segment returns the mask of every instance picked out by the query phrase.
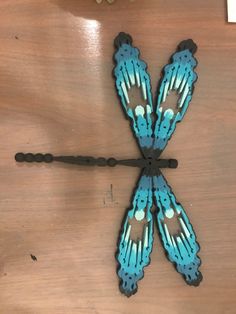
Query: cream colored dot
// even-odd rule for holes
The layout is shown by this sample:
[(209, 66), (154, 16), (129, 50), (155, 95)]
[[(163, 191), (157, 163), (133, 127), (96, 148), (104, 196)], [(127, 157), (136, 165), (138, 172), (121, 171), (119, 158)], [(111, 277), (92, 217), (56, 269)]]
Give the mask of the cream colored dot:
[(138, 210), (140, 211), (136, 211), (135, 216), (136, 220), (140, 221), (144, 218), (145, 214), (143, 210)]
[(138, 105), (135, 109), (135, 112), (136, 116), (139, 115), (143, 116), (144, 114), (144, 108), (142, 106)]
[(165, 211), (165, 216), (170, 219), (174, 216), (174, 212), (172, 208), (170, 208)]
[(174, 111), (171, 109), (167, 109), (164, 114), (164, 116), (170, 119), (173, 118), (174, 114)]

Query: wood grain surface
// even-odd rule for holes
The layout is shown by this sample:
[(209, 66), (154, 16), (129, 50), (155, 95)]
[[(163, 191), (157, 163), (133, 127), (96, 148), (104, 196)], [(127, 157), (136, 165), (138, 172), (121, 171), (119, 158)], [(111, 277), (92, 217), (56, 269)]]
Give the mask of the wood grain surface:
[[(0, 9), (0, 314), (7, 314), (135, 314), (231, 314), (236, 313), (236, 159), (236, 24), (227, 24), (226, 19), (226, 3), (222, 0), (135, 0), (118, 0), (110, 6), (105, 0), (100, 6), (94, 0), (1, 0)], [(141, 49), (142, 57), (148, 64), (154, 92), (162, 69), (180, 41), (187, 38), (194, 38), (199, 48), (196, 56), (199, 62), (197, 69), (199, 77), (192, 102), (183, 122), (178, 127), (163, 156), (179, 159), (179, 169), (164, 172), (178, 199), (185, 208), (196, 231), (201, 248), (203, 283), (197, 288), (187, 286), (166, 258), (156, 231), (151, 265), (145, 269), (145, 277), (139, 284), (139, 291), (134, 297), (127, 298), (119, 293), (114, 254), (120, 225), (140, 170), (129, 168), (89, 168), (67, 166), (62, 164), (42, 165), (18, 165), (14, 160), (14, 154), (19, 151), (48, 152), (55, 154), (74, 154), (126, 158), (134, 158), (140, 156), (136, 143), (118, 102), (111, 73), (113, 68), (113, 39), (121, 30), (133, 35), (135, 45)]]

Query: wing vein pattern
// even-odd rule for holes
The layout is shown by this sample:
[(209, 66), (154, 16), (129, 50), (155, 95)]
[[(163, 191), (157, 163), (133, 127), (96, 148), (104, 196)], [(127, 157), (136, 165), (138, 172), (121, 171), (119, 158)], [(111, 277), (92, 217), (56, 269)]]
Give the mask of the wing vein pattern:
[[(197, 64), (197, 62), (193, 55), (197, 48), (195, 44), (192, 40), (185, 40), (179, 44), (177, 52), (171, 57), (171, 63), (166, 65), (163, 70), (163, 76), (159, 88), (156, 111), (157, 119), (154, 130), (154, 135), (153, 152), (155, 157), (159, 156), (166, 146), (176, 127), (176, 124), (182, 120), (191, 100), (194, 88), (194, 83), (197, 79), (197, 74), (193, 71)], [(164, 109), (163, 105), (167, 99), (171, 91), (177, 92), (178, 98), (176, 106), (176, 110), (169, 108)]]
[[(147, 72), (147, 64), (138, 57), (140, 53), (138, 49), (132, 46), (132, 39), (127, 35), (121, 32), (115, 41), (117, 51), (114, 56), (117, 65), (114, 70), (114, 75), (116, 79), (116, 89), (121, 102), (122, 107), (125, 113), (126, 117), (130, 119), (131, 123), (131, 127), (138, 142), (141, 150), (144, 155), (147, 155), (149, 150), (153, 145), (153, 139), (152, 120), (151, 116), (153, 112), (153, 105), (151, 87), (150, 78)], [(131, 106), (131, 101), (129, 95), (133, 88), (139, 88), (143, 100), (142, 103), (134, 104), (134, 110)]]
[[(200, 259), (197, 255), (199, 248), (193, 228), (184, 209), (176, 200), (175, 196), (164, 177), (161, 173), (153, 178), (154, 199), (158, 210), (156, 215), (160, 236), (165, 250), (170, 261), (175, 264), (177, 271), (183, 275), (185, 280), (188, 284), (197, 286), (203, 277), (198, 269), (201, 263)], [(171, 231), (169, 227), (172, 221), (176, 222), (178, 225), (178, 230)]]
[[(153, 240), (153, 219), (151, 209), (153, 202), (152, 179), (149, 175), (143, 174), (139, 181), (135, 191), (130, 209), (128, 210), (123, 223), (118, 243), (117, 259), (119, 266), (118, 271), (118, 275), (120, 279), (120, 288), (121, 292), (128, 296), (134, 294), (137, 290), (137, 281), (144, 277), (144, 267), (150, 263), (150, 254), (152, 250)], [(134, 239), (132, 233), (132, 227), (131, 223), (134, 221), (143, 225), (143, 231), (138, 238)]]

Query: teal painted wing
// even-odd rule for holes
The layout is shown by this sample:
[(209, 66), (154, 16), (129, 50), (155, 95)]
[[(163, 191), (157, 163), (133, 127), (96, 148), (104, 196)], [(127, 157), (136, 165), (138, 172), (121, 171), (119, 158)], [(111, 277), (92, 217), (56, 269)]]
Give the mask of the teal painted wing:
[[(144, 275), (144, 267), (150, 263), (150, 254), (152, 250), (153, 238), (153, 219), (151, 211), (153, 198), (152, 185), (152, 178), (144, 173), (140, 178), (134, 194), (130, 209), (127, 212), (123, 222), (118, 244), (117, 260), (119, 265), (118, 270), (118, 275), (120, 279), (120, 291), (129, 297), (137, 291), (137, 284), (138, 280), (142, 279)], [(141, 224), (143, 232), (135, 240), (132, 228), (134, 222), (137, 224)]]
[[(176, 123), (182, 120), (192, 98), (194, 86), (197, 76), (194, 70), (197, 64), (196, 60), (193, 56), (197, 48), (196, 44), (191, 40), (185, 40), (179, 44), (178, 48), (179, 50), (171, 57), (171, 63), (166, 65), (163, 70), (163, 76), (159, 87), (156, 112), (157, 116), (157, 119), (154, 131), (154, 141), (153, 148), (155, 157), (159, 156), (167, 144), (168, 141), (171, 137), (176, 127)], [(164, 108), (164, 104), (168, 96), (171, 91), (177, 92), (178, 100), (176, 106), (176, 110), (169, 108)]]
[[(126, 116), (130, 119), (133, 132), (138, 141), (140, 148), (144, 155), (148, 155), (148, 153), (153, 144), (153, 140), (152, 121), (151, 117), (153, 110), (151, 87), (149, 74), (147, 72), (147, 65), (139, 57), (140, 53), (138, 49), (132, 46), (132, 39), (128, 34), (120, 33), (115, 40), (115, 44), (117, 51), (114, 56), (116, 62), (116, 66), (114, 70), (114, 74), (116, 81), (116, 89)], [(131, 104), (130, 96), (131, 90), (137, 88), (139, 89), (143, 99), (142, 103)]]
[[(175, 264), (177, 271), (183, 275), (186, 282), (190, 285), (198, 286), (202, 278), (202, 276), (199, 267), (201, 263), (200, 259), (197, 255), (199, 248), (195, 234), (184, 209), (176, 200), (175, 196), (161, 173), (157, 176), (153, 176), (154, 199), (157, 207), (157, 221), (162, 242), (165, 250), (170, 261)], [(174, 230), (170, 230), (173, 229), (174, 222), (177, 226)]]

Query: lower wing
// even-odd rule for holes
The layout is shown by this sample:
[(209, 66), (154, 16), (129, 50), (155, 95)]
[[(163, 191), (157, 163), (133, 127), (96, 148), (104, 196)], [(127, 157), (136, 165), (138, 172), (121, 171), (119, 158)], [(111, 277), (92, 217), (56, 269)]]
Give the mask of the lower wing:
[[(140, 178), (132, 200), (131, 207), (127, 212), (124, 219), (118, 243), (118, 252), (116, 257), (119, 264), (118, 271), (118, 275), (120, 279), (120, 289), (127, 297), (137, 292), (137, 284), (138, 280), (142, 279), (144, 275), (144, 267), (150, 263), (150, 254), (152, 250), (153, 238), (153, 220), (151, 211), (153, 194), (152, 189), (152, 177), (146, 175), (144, 170), (144, 172)], [(142, 230), (140, 236), (135, 238), (133, 231), (133, 223), (138, 224)]]
[[(183, 275), (187, 284), (191, 285), (198, 286), (202, 279), (202, 275), (199, 269), (201, 261), (197, 254), (199, 250), (199, 246), (196, 240), (196, 236), (191, 225), (184, 209), (176, 200), (175, 196), (161, 173), (158, 175), (153, 177), (153, 183), (154, 199), (158, 208), (157, 217), (157, 221), (162, 242), (165, 250), (170, 261), (175, 264), (177, 271)], [(171, 230), (171, 226), (174, 230)]]

